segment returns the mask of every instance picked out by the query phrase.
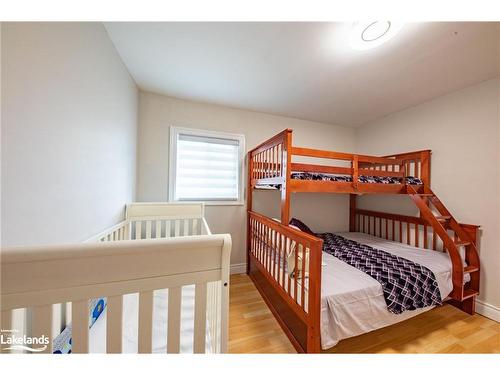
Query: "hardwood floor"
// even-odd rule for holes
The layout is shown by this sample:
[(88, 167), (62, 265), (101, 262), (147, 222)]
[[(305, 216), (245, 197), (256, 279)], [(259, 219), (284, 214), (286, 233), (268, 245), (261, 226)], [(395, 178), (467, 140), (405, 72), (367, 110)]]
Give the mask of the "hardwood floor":
[[(341, 341), (338, 345), (324, 353), (500, 353), (500, 323), (495, 322), (480, 315), (471, 316), (445, 303), (445, 305), (401, 323), (346, 340)], [(229, 353), (292, 353), (296, 352), (251, 281), (246, 275), (232, 275), (231, 280), (230, 301), (229, 336)]]

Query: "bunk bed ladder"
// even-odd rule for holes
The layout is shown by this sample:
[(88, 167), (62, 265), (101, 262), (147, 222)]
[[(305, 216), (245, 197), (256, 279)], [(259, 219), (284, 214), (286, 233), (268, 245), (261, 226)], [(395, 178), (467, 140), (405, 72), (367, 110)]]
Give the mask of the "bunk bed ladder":
[[(475, 242), (457, 221), (430, 188), (426, 187), (417, 190), (413, 185), (407, 185), (407, 191), (410, 197), (419, 209), (422, 217), (432, 226), (436, 234), (440, 237), (452, 260), (452, 277), (454, 289), (451, 294), (452, 299), (451, 303), (468, 313), (473, 315), (475, 308), (475, 298), (479, 293), (480, 267), (478, 254)], [(464, 284), (464, 274), (470, 274), (470, 281)], [(434, 207), (438, 214), (435, 214), (431, 208), (431, 204)], [(455, 234), (451, 236), (448, 230), (452, 230)], [(465, 254), (465, 266), (462, 259)], [(461, 249), (464, 250), (461, 255)]]

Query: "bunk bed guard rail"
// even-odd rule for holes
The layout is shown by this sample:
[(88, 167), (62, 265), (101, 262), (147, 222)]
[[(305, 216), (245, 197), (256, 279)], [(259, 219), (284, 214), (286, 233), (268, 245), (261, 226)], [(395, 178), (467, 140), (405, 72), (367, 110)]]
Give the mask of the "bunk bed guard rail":
[[(409, 176), (420, 178), (425, 186), (430, 186), (430, 150), (426, 150), (390, 155), (379, 157), (357, 154), (322, 150), (292, 146), (292, 129), (287, 129), (259, 145), (249, 152), (249, 181), (251, 186), (262, 185), (284, 185), (290, 177), (292, 171), (336, 174), (350, 176), (355, 186), (359, 177), (363, 175), (387, 177), (399, 177), (403, 179), (403, 184), (407, 183), (404, 177)], [(350, 162), (350, 166), (324, 165), (292, 162), (292, 156), (306, 157), (318, 159), (327, 159), (334, 162)]]

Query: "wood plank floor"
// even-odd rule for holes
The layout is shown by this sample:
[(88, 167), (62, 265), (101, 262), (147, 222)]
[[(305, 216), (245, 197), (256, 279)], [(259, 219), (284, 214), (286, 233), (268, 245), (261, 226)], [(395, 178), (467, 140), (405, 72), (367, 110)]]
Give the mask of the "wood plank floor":
[[(491, 320), (479, 315), (470, 316), (455, 308), (450, 305), (447, 304), (401, 323), (343, 341), (326, 353), (500, 353), (500, 323)], [(232, 275), (231, 279), (230, 298), (229, 339), (229, 352), (234, 353), (292, 353), (296, 352), (251, 281), (246, 275)]]

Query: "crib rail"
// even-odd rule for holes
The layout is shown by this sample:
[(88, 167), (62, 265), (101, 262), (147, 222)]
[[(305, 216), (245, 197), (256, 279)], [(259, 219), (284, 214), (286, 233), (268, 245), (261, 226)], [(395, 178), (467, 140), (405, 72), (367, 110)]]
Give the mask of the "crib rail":
[(130, 239), (129, 221), (125, 220), (88, 239), (84, 241), (84, 243), (93, 242), (116, 241)]
[[(281, 309), (286, 310), (285, 318), (280, 322), (288, 335), (296, 345), (306, 350), (319, 350), (319, 319), (322, 243), (321, 239), (296, 230), (254, 212), (249, 212), (250, 232), (250, 250), (251, 264), (250, 275), (266, 298), (270, 299), (277, 298)], [(276, 292), (269, 295), (270, 289), (265, 287), (270, 284)], [(276, 304), (270, 304), (270, 308), (275, 308)], [(265, 280), (258, 279), (262, 276)]]
[(198, 204), (188, 203), (184, 204), (172, 203), (141, 203), (127, 204), (126, 211), (126, 220), (125, 220), (86, 240), (85, 242), (98, 242), (115, 241), (131, 239), (144, 239), (199, 235), (210, 235), (211, 231), (204, 217), (204, 208), (203, 204)]
[[(227, 336), (227, 329), (223, 327), (221, 336), (215, 334), (227, 318), (220, 314), (227, 307), (229, 266), (230, 238), (227, 234), (195, 237), (136, 241), (125, 241), (30, 248), (4, 249), (2, 256), (2, 330), (10, 327), (11, 311), (29, 306), (31, 311), (32, 336), (53, 338), (52, 319), (53, 305), (72, 301), (71, 313), (73, 353), (84, 353), (88, 351), (89, 318), (88, 299), (104, 296), (108, 297), (107, 328), (107, 352), (121, 352), (122, 328), (122, 295), (139, 292), (139, 352), (152, 352), (153, 290), (168, 289), (168, 333), (167, 344), (168, 352), (179, 352), (181, 300), (181, 287), (195, 284), (195, 327), (203, 327), (203, 331), (195, 330), (194, 345), (195, 352), (205, 352), (207, 343), (214, 345), (209, 351), (225, 351), (224, 341)], [(207, 319), (213, 327), (211, 340), (205, 340), (204, 329)], [(220, 316), (213, 316), (213, 303), (222, 301), (222, 307), (215, 307)], [(50, 343), (45, 351), (50, 353)], [(218, 300), (214, 301), (214, 292)]]
[[(203, 204), (163, 204), (134, 204), (128, 206), (126, 220), (93, 237), (83, 244), (2, 249), (1, 279), (2, 283), (1, 304), (1, 330), (18, 330), (16, 336), (27, 334), (33, 337), (46, 337), (50, 343), (40, 352), (51, 352), (52, 339), (68, 324), (72, 325), (72, 353), (87, 353), (89, 348), (89, 298), (107, 297), (106, 336), (106, 349), (109, 354), (122, 352), (123, 308), (123, 295), (139, 293), (138, 320), (138, 352), (145, 353), (152, 352), (153, 291), (168, 289), (168, 309), (166, 313), (168, 325), (167, 353), (179, 353), (182, 288), (194, 285), (194, 326), (193, 349), (195, 353), (218, 353), (227, 351), (229, 269), (231, 242), (230, 235), (202, 235), (211, 233), (203, 217)], [(166, 230), (166, 222), (171, 224), (171, 231)], [(142, 230), (134, 231), (138, 222)]]

